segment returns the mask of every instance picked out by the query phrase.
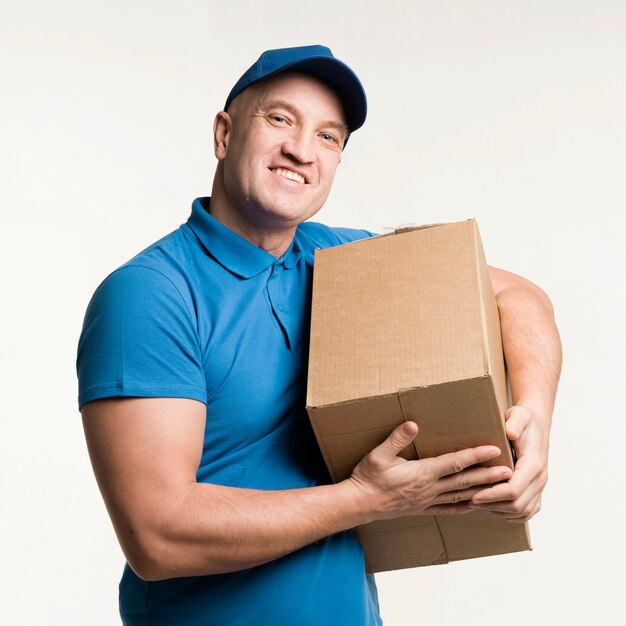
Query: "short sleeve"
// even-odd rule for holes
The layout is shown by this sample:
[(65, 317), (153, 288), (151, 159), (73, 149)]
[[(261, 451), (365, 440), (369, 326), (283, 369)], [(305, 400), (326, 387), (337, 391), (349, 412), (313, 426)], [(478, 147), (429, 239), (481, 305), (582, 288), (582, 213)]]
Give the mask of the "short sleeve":
[(79, 387), (79, 407), (93, 400), (114, 397), (181, 397), (194, 399), (206, 403), (206, 380), (204, 375), (195, 317), (189, 301), (171, 279), (154, 268), (130, 265), (122, 267), (108, 277), (96, 291), (87, 309), (78, 347), (77, 368)]

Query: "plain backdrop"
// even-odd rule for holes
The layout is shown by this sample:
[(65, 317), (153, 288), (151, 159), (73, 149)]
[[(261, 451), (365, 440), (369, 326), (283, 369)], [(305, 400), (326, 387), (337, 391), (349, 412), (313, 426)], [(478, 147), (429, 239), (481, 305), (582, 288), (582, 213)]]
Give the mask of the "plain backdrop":
[(387, 626), (463, 624), (538, 624), (599, 625), (619, 623), (623, 604), (624, 516), (624, 385), (625, 365), (624, 212), (626, 208), (626, 4), (620, 1), (483, 1), (349, 2), (318, 0), (314, 3), (198, 0), (0, 1), (1, 349), (0, 493), (1, 513), (0, 622), (13, 626), (37, 624), (106, 626), (118, 623), (117, 590), (123, 559), (92, 475), (76, 404), (75, 349), (84, 311), (92, 292), (107, 273), (144, 247), (186, 220), (194, 197), (209, 194), (215, 162), (212, 152), (211, 122), (238, 76), (267, 48), (323, 42), (358, 72), (366, 88), (370, 104), (368, 123), (350, 139), (328, 203), (316, 219), (330, 224), (372, 228), (477, 218), (489, 263), (524, 275), (543, 287), (553, 299), (564, 345), (565, 360), (554, 424), (549, 482), (542, 512), (530, 523), (535, 551), (378, 575), (382, 615)]

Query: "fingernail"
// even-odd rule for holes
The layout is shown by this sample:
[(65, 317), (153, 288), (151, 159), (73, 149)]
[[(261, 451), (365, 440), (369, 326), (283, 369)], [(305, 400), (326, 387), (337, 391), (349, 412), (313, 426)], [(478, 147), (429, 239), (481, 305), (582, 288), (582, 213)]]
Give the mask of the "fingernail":
[(404, 422), (402, 430), (403, 434), (407, 435), (413, 435), (414, 428), (412, 422)]

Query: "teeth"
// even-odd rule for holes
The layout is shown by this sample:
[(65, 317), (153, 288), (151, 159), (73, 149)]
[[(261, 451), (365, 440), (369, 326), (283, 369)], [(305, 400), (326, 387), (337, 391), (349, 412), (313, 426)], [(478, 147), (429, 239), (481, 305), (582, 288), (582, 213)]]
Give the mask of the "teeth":
[(274, 168), (270, 171), (279, 175), (287, 178), (304, 184), (305, 180), (303, 176), (297, 173), (290, 170), (281, 168)]

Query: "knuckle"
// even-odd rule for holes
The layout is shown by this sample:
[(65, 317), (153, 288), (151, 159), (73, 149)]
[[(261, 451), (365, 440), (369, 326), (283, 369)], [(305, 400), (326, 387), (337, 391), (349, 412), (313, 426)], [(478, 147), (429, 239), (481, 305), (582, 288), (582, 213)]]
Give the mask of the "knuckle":
[(452, 459), (451, 464), (451, 468), (453, 472), (454, 473), (458, 473), (462, 471), (466, 466), (462, 458), (458, 456), (454, 456)]
[(543, 463), (538, 460), (536, 460), (529, 464), (529, 470), (532, 474), (537, 482), (542, 488), (546, 485), (548, 478), (548, 474), (547, 469)]
[(415, 486), (420, 489), (422, 489), (426, 487), (432, 483), (434, 479), (432, 472), (428, 468), (424, 468), (416, 474), (414, 481)]
[(524, 427), (528, 425), (532, 419), (532, 414), (530, 410), (524, 406), (520, 405), (514, 405), (508, 409), (505, 415), (505, 421), (513, 421), (517, 423), (522, 427)]
[(542, 502), (540, 494), (535, 500), (531, 501), (527, 507), (527, 515), (529, 519), (538, 513), (541, 510)]
[(466, 475), (461, 475), (460, 480), (458, 485), (458, 489), (463, 490), (467, 489), (468, 488), (473, 484), (469, 477)]
[(379, 450), (375, 449), (366, 457), (367, 464), (371, 470), (375, 471), (379, 471), (382, 469), (383, 461), (382, 456)]
[(389, 441), (394, 448), (401, 450), (407, 445), (401, 435), (400, 435), (394, 431), (389, 437)]
[(494, 483), (501, 482), (502, 480), (502, 476), (497, 471), (494, 471), (490, 472), (486, 481), (486, 482), (490, 483)]
[(520, 515), (522, 515), (526, 513), (526, 508), (523, 504), (518, 501), (516, 501), (512, 503), (511, 508), (514, 513)]
[(465, 500), (466, 499), (465, 494), (461, 491), (457, 491), (452, 493), (452, 502), (455, 504), (459, 503)]

